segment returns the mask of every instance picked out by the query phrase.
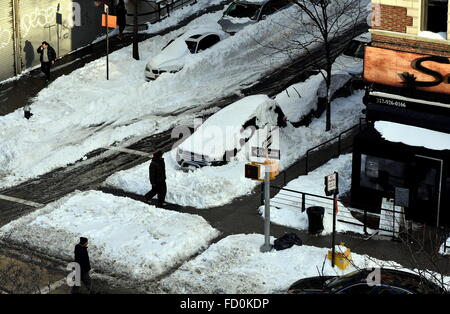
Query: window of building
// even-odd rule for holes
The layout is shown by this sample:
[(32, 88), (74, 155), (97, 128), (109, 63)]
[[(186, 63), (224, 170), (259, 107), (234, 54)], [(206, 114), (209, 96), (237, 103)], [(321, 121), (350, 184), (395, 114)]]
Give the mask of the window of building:
[(424, 17), (424, 31), (427, 31), (435, 33), (447, 33), (448, 21), (448, 0), (425, 0)]
[(362, 154), (361, 159), (360, 186), (381, 191), (394, 192), (396, 187), (407, 187), (407, 166), (405, 163), (388, 159), (372, 156)]

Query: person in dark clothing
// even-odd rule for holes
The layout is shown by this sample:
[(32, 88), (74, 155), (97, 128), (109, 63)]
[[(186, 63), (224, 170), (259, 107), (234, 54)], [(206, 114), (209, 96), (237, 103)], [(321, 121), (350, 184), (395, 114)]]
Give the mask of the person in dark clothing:
[[(90, 261), (87, 249), (88, 243), (88, 239), (84, 237), (80, 237), (80, 242), (75, 247), (74, 253), (75, 255), (75, 262), (80, 265), (80, 280), (86, 287), (90, 294), (92, 291), (92, 286), (91, 279), (89, 273), (91, 269)], [(80, 286), (72, 286), (72, 294), (76, 294), (79, 293)]]
[(119, 2), (117, 6), (116, 7), (117, 25), (119, 26), (119, 36), (118, 34), (119, 39), (122, 39), (123, 37), (123, 32), (125, 28), (126, 24), (126, 19), (127, 11), (123, 0), (119, 0)]
[(149, 201), (158, 193), (158, 206), (164, 205), (164, 202), (167, 191), (166, 180), (165, 167), (165, 163), (162, 157), (162, 151), (158, 151), (153, 154), (153, 157), (149, 167), (149, 171), (150, 181), (152, 188), (144, 197)]
[(50, 79), (50, 73), (51, 65), (55, 63), (56, 57), (56, 53), (54, 49), (46, 42), (44, 40), (41, 45), (36, 51), (40, 54), (41, 70), (45, 75), (45, 80), (47, 83)]

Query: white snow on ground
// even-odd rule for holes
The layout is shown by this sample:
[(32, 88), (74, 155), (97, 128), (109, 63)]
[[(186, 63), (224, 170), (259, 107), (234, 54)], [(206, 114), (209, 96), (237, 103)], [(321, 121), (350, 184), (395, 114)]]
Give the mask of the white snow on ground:
[[(250, 193), (258, 184), (244, 177), (244, 168), (247, 158), (245, 149), (237, 154), (239, 160), (220, 167), (207, 167), (186, 173), (179, 170), (175, 160), (176, 147), (173, 151), (165, 154), (168, 192), (166, 201), (184, 206), (190, 206), (201, 209), (224, 205), (236, 198)], [(320, 118), (315, 120), (307, 127), (296, 128), (289, 126), (280, 130), (280, 138), (281, 158), (280, 165), (281, 169), (285, 169), (295, 162), (300, 157), (305, 154), (308, 149), (325, 141), (359, 122), (360, 113), (363, 108), (362, 98), (364, 93), (360, 91), (347, 98), (339, 98), (334, 100), (332, 106), (333, 128), (331, 132), (324, 132), (325, 126), (325, 114)], [(141, 195), (145, 194), (150, 188), (148, 169), (149, 161), (143, 164), (128, 170), (118, 172), (107, 179), (105, 185)]]
[(129, 46), (110, 54), (110, 81), (105, 80), (105, 58), (100, 58), (69, 74), (58, 78), (38, 94), (31, 106), (34, 115), (29, 121), (23, 118), (23, 113), (20, 109), (0, 119), (0, 187), (11, 186), (74, 162), (95, 149), (131, 138), (137, 140), (141, 137), (164, 131), (188, 118), (186, 111), (198, 112), (214, 100), (240, 91), (243, 87), (254, 84), (261, 76), (289, 60), (287, 55), (266, 56), (266, 47), (273, 42), (279, 43), (280, 38), (296, 38), (305, 34), (278, 26), (289, 21), (288, 10), (299, 10), (292, 7), (248, 27), (204, 52), (194, 55), (181, 71), (175, 74), (165, 73), (155, 81), (147, 83), (144, 79), (145, 64), (170, 41), (190, 27), (203, 24), (216, 24), (223, 12), (203, 15), (189, 24), (164, 36), (156, 36), (140, 44), (141, 60), (137, 61), (131, 58), (133, 48)]
[(424, 147), (429, 149), (438, 150), (450, 150), (450, 134), (408, 125), (384, 121), (377, 121), (375, 124), (375, 128), (385, 140), (393, 142), (400, 142), (412, 146)]
[[(227, 237), (212, 245), (204, 252), (192, 260), (185, 263), (175, 272), (161, 281), (161, 287), (170, 293), (190, 293), (201, 294), (222, 293), (226, 294), (247, 293), (286, 293), (289, 286), (299, 279), (318, 276), (329, 249), (310, 246), (294, 246), (289, 249), (279, 251), (273, 250), (267, 253), (260, 253), (260, 247), (264, 242), (264, 236), (257, 234), (239, 234)], [(326, 259), (323, 271), (323, 275), (342, 275), (366, 267), (388, 267), (403, 268), (395, 262), (378, 260), (368, 256), (351, 253), (353, 264), (343, 271), (336, 267), (332, 269), (330, 261)], [(445, 281), (450, 283), (450, 277), (446, 277)]]
[(121, 275), (138, 280), (149, 280), (161, 274), (177, 264), (182, 262), (208, 245), (211, 240), (218, 236), (219, 232), (213, 228), (200, 216), (165, 210), (126, 198), (114, 196), (95, 191), (73, 193), (30, 214), (12, 222), (0, 229), (0, 238), (32, 248), (55, 257), (67, 260), (73, 260), (73, 250), (81, 235), (90, 239), (89, 251), (92, 267), (104, 273)]
[[(285, 187), (285, 189), (307, 193), (322, 196), (326, 196), (324, 190), (324, 177), (331, 174), (335, 171), (339, 173), (339, 191), (341, 195), (350, 190), (351, 182), (351, 173), (352, 155), (348, 154), (332, 160), (307, 175), (303, 175), (289, 182)], [(289, 191), (282, 190), (271, 199), (271, 209), (270, 218), (272, 223), (302, 230), (308, 230), (308, 216), (306, 210), (302, 213), (302, 201), (301, 194)], [(323, 199), (318, 197), (306, 196), (305, 201), (305, 207), (320, 206), (325, 208), (325, 212), (323, 221), (324, 229), (321, 234), (323, 235), (332, 233), (333, 213), (333, 201), (328, 199)], [(355, 223), (359, 223), (351, 214), (349, 210), (339, 201), (338, 206), (339, 211), (337, 215), (336, 230), (339, 232), (346, 232), (365, 233), (362, 227), (338, 221), (343, 220)], [(264, 218), (264, 206), (259, 207), (259, 212)]]
[(177, 25), (184, 20), (190, 16), (207, 8), (216, 5), (221, 4), (225, 0), (198, 0), (193, 4), (189, 4), (170, 12), (170, 16), (166, 18), (159, 22), (152, 24), (148, 23), (148, 29), (142, 32), (143, 33), (153, 34)]

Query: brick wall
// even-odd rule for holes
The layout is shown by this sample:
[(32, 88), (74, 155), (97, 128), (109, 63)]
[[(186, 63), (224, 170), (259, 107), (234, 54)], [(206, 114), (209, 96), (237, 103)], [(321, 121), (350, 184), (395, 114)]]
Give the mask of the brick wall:
[(380, 6), (380, 24), (377, 28), (375, 25), (374, 29), (377, 29), (402, 33), (407, 33), (407, 26), (413, 26), (413, 18), (407, 15), (407, 8), (403, 7), (382, 4)]
[(450, 43), (448, 44), (415, 40), (397, 37), (389, 36), (385, 36), (377, 34), (372, 34), (372, 45), (376, 47), (412, 52), (422, 54), (426, 54), (450, 57)]

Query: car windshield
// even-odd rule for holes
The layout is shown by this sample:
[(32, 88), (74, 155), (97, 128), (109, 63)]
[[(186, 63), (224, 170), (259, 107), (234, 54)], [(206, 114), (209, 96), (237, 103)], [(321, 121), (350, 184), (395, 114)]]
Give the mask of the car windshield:
[(249, 18), (253, 20), (256, 20), (258, 16), (259, 11), (261, 7), (260, 5), (252, 4), (246, 4), (233, 2), (228, 8), (223, 15), (227, 16), (239, 18)]
[(344, 50), (343, 54), (347, 56), (354, 57), (362, 59), (364, 58), (364, 51), (365, 43), (356, 40), (352, 40), (345, 50)]
[(326, 281), (324, 287), (328, 290), (332, 291), (333, 292), (337, 291), (343, 288), (349, 284), (350, 283), (355, 282), (355, 283), (360, 281), (364, 277), (364, 273), (358, 270), (339, 277), (335, 277), (330, 279)]
[(196, 53), (197, 43), (196, 41), (191, 41), (187, 40), (185, 41), (187, 46), (189, 50), (192, 54)]

